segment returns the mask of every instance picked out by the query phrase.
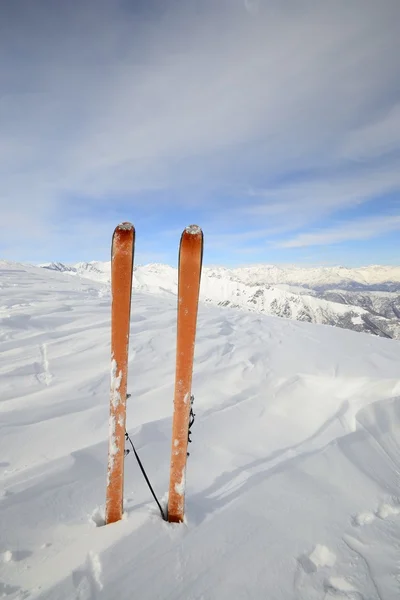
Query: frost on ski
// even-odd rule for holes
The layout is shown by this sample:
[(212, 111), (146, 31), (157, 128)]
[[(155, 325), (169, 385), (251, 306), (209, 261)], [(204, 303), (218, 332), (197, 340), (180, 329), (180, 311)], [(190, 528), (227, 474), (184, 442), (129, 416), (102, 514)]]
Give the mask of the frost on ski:
[(113, 357), (111, 364), (111, 412), (109, 419), (109, 448), (108, 463), (107, 486), (110, 482), (110, 475), (114, 468), (115, 458), (119, 451), (119, 447), (117, 435), (117, 423), (121, 428), (124, 424), (124, 419), (123, 415), (118, 415), (118, 422), (115, 415), (115, 414), (121, 402), (120, 387), (122, 376), (122, 370), (117, 375), (117, 362)]
[(110, 482), (110, 477), (113, 470), (114, 469), (115, 457), (118, 453), (119, 449), (118, 442), (116, 434), (116, 419), (114, 415), (110, 415), (109, 420), (109, 445), (108, 462), (107, 483), (108, 486)]
[(111, 403), (114, 409), (118, 407), (121, 401), (120, 388), (122, 377), (122, 369), (119, 372), (117, 376), (117, 362), (113, 357), (111, 364)]
[(195, 235), (200, 234), (202, 230), (201, 229), (200, 227), (194, 224), (185, 228), (185, 232), (188, 234)]
[(133, 224), (129, 222), (123, 222), (118, 225), (116, 229), (118, 230), (131, 231), (133, 228)]
[(183, 496), (185, 492), (185, 484), (186, 480), (185, 467), (182, 471), (181, 478), (181, 480), (175, 484), (174, 488), (176, 493), (180, 496)]

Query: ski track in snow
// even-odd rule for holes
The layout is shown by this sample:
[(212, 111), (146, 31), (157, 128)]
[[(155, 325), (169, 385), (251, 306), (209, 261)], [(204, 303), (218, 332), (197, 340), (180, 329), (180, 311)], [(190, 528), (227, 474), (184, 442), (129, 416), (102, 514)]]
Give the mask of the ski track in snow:
[[(200, 306), (193, 384), (195, 420), (187, 472), (186, 525), (169, 525), (161, 521), (133, 457), (126, 457), (124, 521), (102, 528), (106, 485), (110, 355), (110, 299), (103, 285), (32, 267), (4, 265), (0, 270), (3, 312), (0, 316), (0, 435), (2, 487), (0, 491), (0, 593), (7, 599), (87, 600), (116, 598), (229, 600), (278, 598), (282, 600), (388, 600), (400, 597), (400, 343), (347, 331)], [(127, 412), (127, 427), (160, 498), (168, 488), (175, 351), (176, 300), (136, 292), (133, 297)]]

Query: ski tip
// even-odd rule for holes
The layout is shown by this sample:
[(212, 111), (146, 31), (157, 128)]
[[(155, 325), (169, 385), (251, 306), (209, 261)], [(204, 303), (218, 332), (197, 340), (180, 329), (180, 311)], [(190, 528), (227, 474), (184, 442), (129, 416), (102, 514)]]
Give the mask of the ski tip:
[(189, 225), (189, 226), (185, 228), (184, 232), (191, 235), (195, 235), (202, 234), (202, 232), (201, 228), (197, 225), (193, 224), (194, 225)]
[(129, 231), (133, 230), (134, 228), (133, 224), (129, 222), (122, 222), (116, 226), (116, 230)]

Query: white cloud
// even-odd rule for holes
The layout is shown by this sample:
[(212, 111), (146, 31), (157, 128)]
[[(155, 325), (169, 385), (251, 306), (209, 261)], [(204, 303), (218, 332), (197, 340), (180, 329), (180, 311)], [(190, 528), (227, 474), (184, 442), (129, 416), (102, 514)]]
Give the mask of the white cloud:
[(397, 103), (382, 114), (375, 120), (349, 133), (342, 148), (342, 157), (359, 160), (366, 159), (376, 156), (380, 156), (393, 151), (399, 150), (400, 132), (400, 103)]
[[(373, 156), (396, 147), (393, 123), (397, 123), (398, 109), (387, 107), (387, 122), (377, 116), (377, 107), (387, 103), (400, 76), (398, 24), (400, 15), (399, 1), (383, 0), (378, 4), (369, 0), (314, 2), (310, 0), (225, 2), (205, 1), (197, 14), (191, 2), (154, 5), (154, 13), (110, 1), (57, 3), (59, 10), (47, 11), (47, 2), (25, 3), (15, 0), (10, 8), (0, 7), (0, 67), (6, 83), (0, 98), (0, 200), (3, 228), (19, 214), (36, 224), (27, 235), (40, 237), (43, 226), (68, 210), (69, 196), (93, 199), (101, 206), (114, 204), (119, 194), (131, 195), (131, 207), (141, 208), (143, 191), (170, 190), (169, 205), (199, 203), (198, 196), (173, 194), (177, 189), (206, 187), (214, 192), (204, 203), (211, 210), (219, 189), (241, 190), (263, 178), (270, 181), (293, 170), (331, 168), (356, 155)], [(354, 184), (316, 181), (309, 185), (274, 190), (263, 197), (263, 215), (276, 215), (302, 205), (302, 219), (312, 218), (314, 207), (323, 201), (328, 212), (399, 185), (395, 169)], [(154, 195), (153, 203), (166, 202), (165, 197)], [(252, 198), (252, 202), (259, 212), (260, 199)], [(282, 226), (285, 220), (276, 218), (275, 226)], [(257, 18), (247, 14), (257, 8)]]
[(355, 208), (382, 195), (392, 193), (400, 190), (400, 160), (396, 160), (384, 167), (374, 166), (368, 168), (355, 166), (351, 171), (339, 172), (311, 178), (305, 181), (290, 183), (267, 189), (250, 191), (248, 204), (240, 209), (242, 213), (260, 224), (260, 219), (269, 224), (270, 234), (277, 234), (305, 226), (328, 216), (336, 211), (351, 208)]
[(252, 15), (256, 15), (259, 13), (260, 5), (260, 0), (244, 0), (244, 6), (247, 11)]
[(374, 238), (390, 232), (400, 230), (400, 215), (393, 215), (391, 216), (375, 217), (370, 217), (349, 222), (333, 227), (299, 235), (290, 240), (279, 243), (277, 246), (283, 248), (295, 248), (309, 246), (315, 246), (328, 245), (347, 241), (362, 240)]

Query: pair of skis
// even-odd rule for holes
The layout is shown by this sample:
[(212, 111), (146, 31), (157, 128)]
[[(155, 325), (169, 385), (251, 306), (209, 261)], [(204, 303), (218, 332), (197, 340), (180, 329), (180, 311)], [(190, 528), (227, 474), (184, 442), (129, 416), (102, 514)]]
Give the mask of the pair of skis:
[[(191, 390), (199, 292), (202, 263), (203, 245), (203, 234), (199, 226), (193, 225), (186, 228), (182, 233), (179, 251), (177, 337), (176, 366), (169, 494), (168, 503), (168, 522), (182, 522), (184, 518), (185, 483), (188, 437), (191, 403)], [(106, 501), (106, 525), (122, 519), (123, 509), (123, 498), (127, 381), (131, 299), (135, 238), (135, 229), (131, 223), (122, 223), (116, 227), (112, 240), (111, 263), (112, 312), (111, 323), (111, 384), (108, 467)]]

